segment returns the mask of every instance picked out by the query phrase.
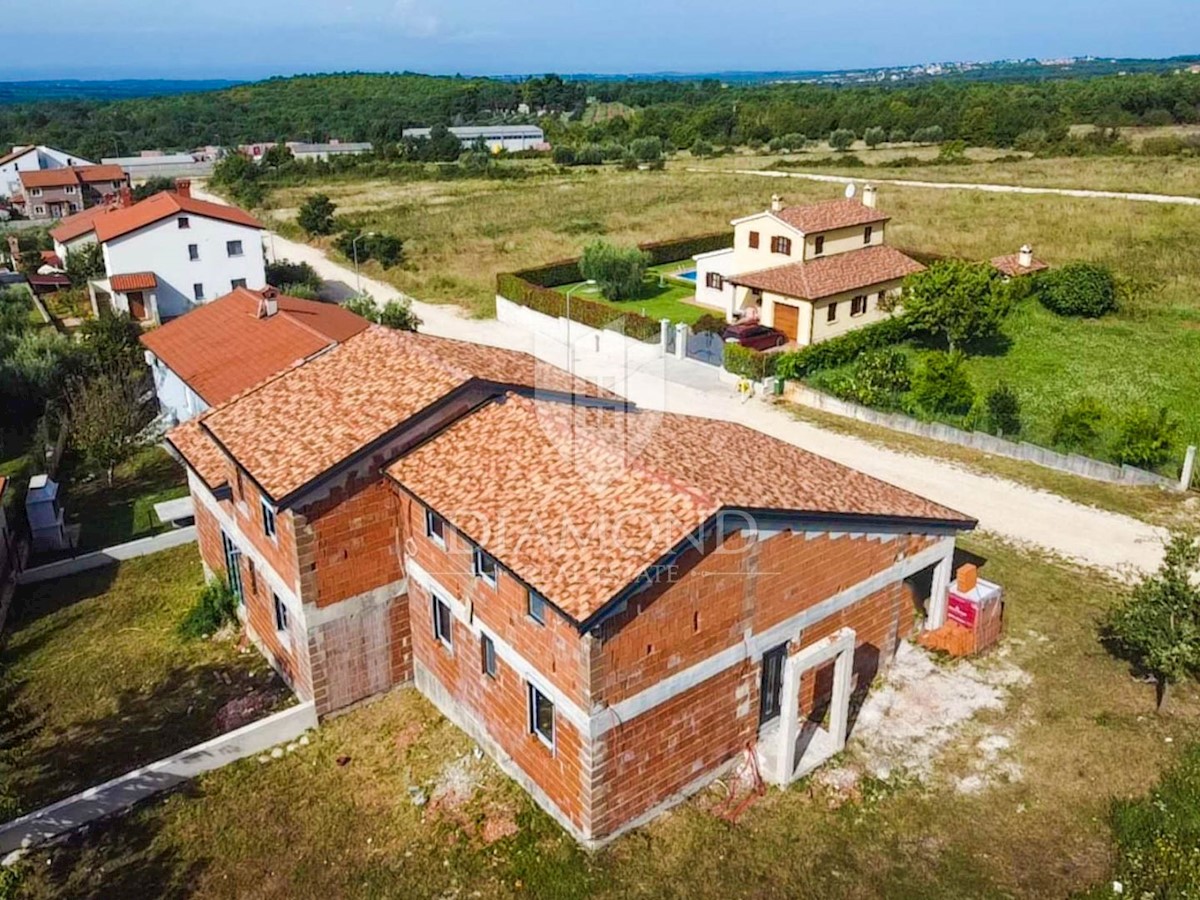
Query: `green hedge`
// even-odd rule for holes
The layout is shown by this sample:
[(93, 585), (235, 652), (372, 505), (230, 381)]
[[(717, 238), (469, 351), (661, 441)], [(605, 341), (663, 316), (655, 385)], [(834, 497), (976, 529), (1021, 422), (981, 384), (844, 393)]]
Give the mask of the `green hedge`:
[(838, 337), (794, 351), (777, 354), (776, 373), (790, 380), (798, 380), (817, 370), (837, 367), (852, 361), (865, 351), (896, 345), (908, 337), (908, 325), (903, 316), (897, 316), (847, 333)]
[[(616, 319), (624, 319), (623, 331), (625, 335), (644, 342), (655, 343), (660, 339), (661, 328), (659, 322), (636, 313), (625, 313), (603, 304), (573, 296), (570, 304), (571, 320), (598, 329), (608, 328)], [(567, 299), (563, 293), (532, 283), (513, 273), (503, 273), (497, 276), (497, 291), (500, 296), (544, 314), (556, 317), (567, 317)]]
[[(715, 232), (697, 236), (640, 244), (638, 248), (649, 254), (651, 266), (688, 259), (698, 254), (732, 247), (732, 235), (728, 232)], [(540, 266), (512, 273), (526, 281), (544, 287), (552, 287), (575, 283), (584, 279), (579, 269), (579, 258), (572, 258), (553, 262)]]
[(765, 353), (728, 341), (724, 346), (724, 368), (731, 373), (756, 381), (760, 381), (775, 374), (777, 362), (783, 354), (777, 353)]
[(580, 258), (574, 258), (554, 262), (538, 267), (516, 272), (514, 275), (532, 284), (547, 288), (567, 284), (572, 284), (582, 281), (583, 277), (579, 267)]

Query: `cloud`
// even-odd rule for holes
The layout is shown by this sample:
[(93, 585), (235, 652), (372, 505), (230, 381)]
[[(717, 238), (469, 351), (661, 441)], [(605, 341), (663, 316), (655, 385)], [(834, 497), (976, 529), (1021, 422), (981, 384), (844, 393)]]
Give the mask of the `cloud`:
[(420, 0), (396, 0), (393, 9), (393, 16), (403, 32), (410, 37), (423, 38), (429, 38), (434, 36), (439, 32), (441, 24), (437, 16), (423, 8)]

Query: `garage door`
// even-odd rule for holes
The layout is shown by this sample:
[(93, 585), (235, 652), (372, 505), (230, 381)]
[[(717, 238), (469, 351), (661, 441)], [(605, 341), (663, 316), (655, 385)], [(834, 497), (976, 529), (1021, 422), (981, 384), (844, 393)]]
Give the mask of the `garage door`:
[(797, 340), (798, 333), (799, 309), (795, 307), (779, 303), (774, 305), (774, 328), (783, 333), (792, 341)]

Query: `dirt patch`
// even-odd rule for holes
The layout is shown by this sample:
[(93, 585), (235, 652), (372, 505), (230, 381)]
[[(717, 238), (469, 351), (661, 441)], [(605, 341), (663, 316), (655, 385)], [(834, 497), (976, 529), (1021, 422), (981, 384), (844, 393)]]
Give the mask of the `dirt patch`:
[(214, 725), (221, 734), (234, 730), (262, 718), (277, 708), (280, 702), (280, 691), (268, 689), (253, 689), (246, 694), (229, 701), (219, 708), (214, 717)]
[[(823, 769), (815, 779), (839, 796), (853, 794), (863, 773), (884, 781), (894, 776), (921, 781), (933, 779), (938, 758), (963, 732), (970, 721), (981, 711), (1003, 709), (1013, 688), (1029, 683), (1029, 675), (999, 654), (979, 661), (959, 661), (942, 666), (920, 648), (906, 642), (900, 648), (883, 685), (872, 691), (859, 711), (847, 747), (853, 761), (844, 766)], [(995, 730), (986, 732), (972, 748), (972, 773), (958, 780), (956, 787), (966, 793), (978, 792), (997, 779), (1019, 780), (1022, 770), (1011, 758), (1012, 734)]]

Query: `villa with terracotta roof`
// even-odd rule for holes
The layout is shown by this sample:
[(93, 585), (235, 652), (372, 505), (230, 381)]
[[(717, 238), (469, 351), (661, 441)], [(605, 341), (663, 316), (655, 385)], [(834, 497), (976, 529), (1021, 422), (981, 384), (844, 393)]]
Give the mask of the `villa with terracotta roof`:
[(851, 695), (864, 693), (906, 636), (944, 623), (957, 533), (975, 526), (966, 516), (742, 425), (642, 410), (525, 354), (371, 326), (214, 404), (167, 435), (186, 463), (204, 568), (230, 579), (248, 634), (301, 698), (314, 701), (321, 717), (393, 688), (412, 685), (468, 734), (576, 838), (592, 847), (655, 816), (753, 752), (766, 780), (786, 785), (841, 749), (847, 736)]
[(757, 321), (782, 333), (792, 344), (806, 346), (886, 318), (897, 303), (904, 278), (925, 266), (884, 243), (889, 216), (877, 208), (877, 190), (868, 184), (860, 199), (848, 198), (801, 206), (786, 206), (780, 197), (774, 196), (769, 210), (733, 221), (734, 247), (696, 256), (696, 301), (723, 311), (729, 321)]
[[(153, 374), (160, 411), (171, 421), (177, 424), (224, 402), (285, 369), (298, 364), (365, 330), (370, 322), (338, 305), (288, 296), (269, 287), (259, 292), (242, 287), (140, 336)], [(128, 286), (137, 290), (139, 286), (132, 282)]]
[(128, 177), (119, 166), (107, 165), (69, 166), (19, 172), (22, 199), (13, 201), (21, 206), (29, 219), (48, 220), (65, 217), (95, 206), (118, 193), (122, 187), (128, 186)]
[(135, 204), (126, 185), (109, 204), (69, 216), (50, 232), (58, 256), (65, 264), (71, 253), (88, 243), (101, 244), (106, 275), (89, 284), (93, 310), (97, 315), (104, 306), (124, 312), (145, 325), (160, 324), (240, 287), (258, 291), (266, 287), (262, 224), (247, 212), (233, 206), (192, 198), (189, 181), (180, 179), (173, 190), (160, 192)]
[(12, 148), (11, 152), (0, 155), (0, 199), (7, 199), (22, 196), (21, 173), (39, 171), (74, 166), (91, 166), (95, 163), (64, 151), (44, 145), (20, 145)]

